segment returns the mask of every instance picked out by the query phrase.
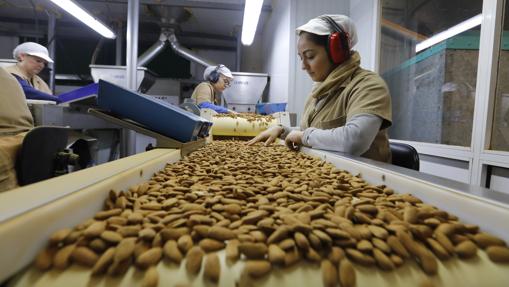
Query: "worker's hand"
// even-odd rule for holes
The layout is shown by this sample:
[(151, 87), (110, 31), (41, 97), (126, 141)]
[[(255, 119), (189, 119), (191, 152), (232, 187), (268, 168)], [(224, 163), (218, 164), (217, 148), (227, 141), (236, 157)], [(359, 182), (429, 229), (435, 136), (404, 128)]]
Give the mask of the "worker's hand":
[(264, 145), (267, 146), (271, 144), (273, 142), (284, 132), (284, 128), (280, 126), (273, 126), (259, 134), (257, 136), (246, 143), (248, 145), (252, 145), (258, 142), (266, 140)]
[(238, 112), (232, 110), (228, 110), (228, 114), (238, 114)]
[(301, 145), (302, 145), (302, 139), (304, 132), (302, 131), (293, 130), (295, 131), (291, 131), (286, 137), (285, 140), (285, 144), (292, 150), (299, 150)]

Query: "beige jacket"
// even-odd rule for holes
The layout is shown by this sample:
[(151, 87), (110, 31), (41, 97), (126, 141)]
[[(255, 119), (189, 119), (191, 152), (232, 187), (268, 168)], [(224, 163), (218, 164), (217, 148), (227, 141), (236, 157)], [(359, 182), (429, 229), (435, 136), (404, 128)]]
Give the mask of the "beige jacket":
[(18, 186), (15, 169), (15, 164), (18, 151), (21, 146), (24, 136), (29, 130), (33, 128), (33, 120), (30, 112), (27, 106), (24, 94), (18, 81), (9, 73), (5, 69), (0, 68), (0, 95), (2, 104), (0, 106), (0, 191), (9, 190)]
[(220, 104), (219, 101), (217, 93), (215, 92), (213, 87), (211, 83), (207, 82), (202, 82), (195, 88), (191, 97), (191, 98), (195, 100), (197, 105), (198, 105), (204, 102), (209, 102), (216, 105)]
[(24, 93), (18, 81), (9, 73), (5, 69), (0, 68), (0, 93), (1, 102), (0, 109), (0, 136), (4, 136), (13, 135), (30, 130), (33, 126), (33, 119), (27, 105)]
[(304, 130), (309, 127), (321, 129), (331, 129), (344, 126), (352, 116), (360, 114), (370, 114), (378, 116), (383, 119), (382, 125), (370, 147), (362, 156), (368, 158), (380, 161), (390, 162), (391, 157), (388, 138), (387, 129), (391, 124), (392, 119), (391, 100), (388, 89), (382, 78), (375, 73), (360, 68), (360, 57), (356, 52), (349, 60), (334, 70), (327, 79), (313, 90), (306, 102), (300, 128)]
[(5, 68), (9, 73), (14, 74), (20, 77), (25, 80), (36, 89), (40, 91), (51, 95), (53, 94), (51, 90), (45, 82), (40, 77), (36, 75), (31, 78), (26, 77), (18, 66), (17, 64), (15, 65), (9, 66)]

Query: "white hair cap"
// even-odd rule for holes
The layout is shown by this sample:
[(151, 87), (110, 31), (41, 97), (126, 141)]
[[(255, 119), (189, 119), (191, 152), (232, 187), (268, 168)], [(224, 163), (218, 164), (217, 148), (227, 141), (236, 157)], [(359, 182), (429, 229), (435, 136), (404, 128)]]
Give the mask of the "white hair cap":
[(214, 66), (208, 66), (205, 70), (203, 76), (204, 80), (208, 80), (210, 75), (213, 71), (217, 69), (218, 73), (219, 73), (230, 79), (233, 79), (234, 77), (231, 72), (225, 65), (221, 64), (220, 65)]
[(47, 48), (37, 43), (33, 42), (26, 42), (17, 46), (13, 51), (13, 55), (14, 59), (18, 60), (21, 53), (23, 53), (41, 58), (50, 63), (51, 63), (55, 62), (49, 57), (49, 54)]
[(321, 15), (321, 16), (314, 18), (310, 20), (305, 24), (301, 26), (296, 29), (298, 35), (303, 31), (318, 35), (328, 35), (335, 31), (328, 22), (321, 17), (326, 16), (331, 18), (348, 34), (349, 38), (349, 47), (351, 48), (356, 45), (357, 41), (358, 41), (355, 24), (353, 22), (350, 18), (344, 15)]

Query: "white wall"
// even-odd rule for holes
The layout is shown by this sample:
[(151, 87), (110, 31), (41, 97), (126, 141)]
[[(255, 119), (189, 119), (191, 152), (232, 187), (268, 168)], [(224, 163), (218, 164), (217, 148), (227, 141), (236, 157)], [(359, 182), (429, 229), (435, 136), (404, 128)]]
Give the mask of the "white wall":
[(263, 29), (262, 42), (262, 52), (265, 57), (263, 61), (263, 71), (270, 75), (269, 97), (268, 101), (274, 103), (284, 103), (288, 102), (289, 90), (290, 64), (290, 59), (293, 55), (289, 55), (290, 45), (290, 33), (292, 33), (290, 26), (290, 5), (288, 5), (288, 0), (272, 0), (272, 12), (269, 16)]
[(378, 61), (377, 61), (379, 50), (379, 42), (378, 40), (379, 36), (378, 19), (379, 19), (378, 15), (380, 11), (379, 6), (379, 0), (350, 0), (350, 11), (349, 15), (350, 17), (356, 25), (358, 37), (358, 44), (353, 48), (359, 52), (361, 56), (361, 66), (366, 69), (374, 71), (378, 71)]
[(263, 26), (259, 22), (253, 43), (249, 46), (242, 45), (241, 50), (241, 72), (264, 73), (263, 66), (266, 56), (262, 54), (263, 41), (265, 32)]
[[(231, 71), (235, 71), (236, 51), (214, 50), (207, 50), (203, 49), (199, 50), (197, 49), (192, 51), (204, 59), (219, 64), (223, 64), (228, 67)], [(203, 74), (205, 67), (192, 61), (191, 62), (190, 72), (194, 79), (201, 81), (203, 80)]]

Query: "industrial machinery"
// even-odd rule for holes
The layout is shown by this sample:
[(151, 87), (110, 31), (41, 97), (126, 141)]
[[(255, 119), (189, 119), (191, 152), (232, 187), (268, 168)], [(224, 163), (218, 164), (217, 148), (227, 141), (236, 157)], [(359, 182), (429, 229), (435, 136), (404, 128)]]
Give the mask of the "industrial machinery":
[[(125, 87), (127, 82), (126, 77), (126, 66), (96, 65), (90, 65), (91, 74), (94, 82), (97, 82), (101, 79), (120, 86)], [(142, 93), (146, 93), (155, 82), (155, 75), (148, 69), (144, 67), (137, 67), (137, 91)]]
[(208, 135), (211, 123), (203, 118), (162, 101), (150, 97), (145, 95), (129, 91), (106, 81), (99, 80), (98, 106), (122, 117), (127, 118), (142, 125), (146, 128), (167, 137), (183, 142), (195, 141)]
[(256, 104), (260, 101), (265, 90), (268, 86), (267, 85), (269, 77), (268, 74), (233, 72), (234, 79), (230, 88), (226, 89), (223, 93), (228, 108), (237, 112), (255, 112), (256, 108)]

